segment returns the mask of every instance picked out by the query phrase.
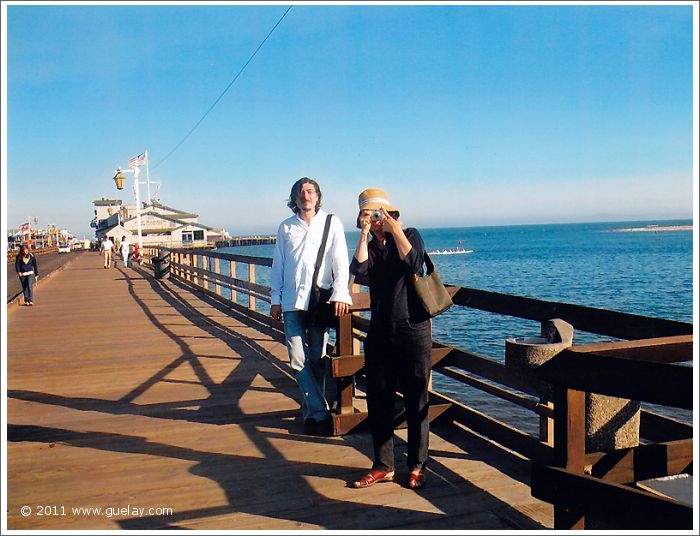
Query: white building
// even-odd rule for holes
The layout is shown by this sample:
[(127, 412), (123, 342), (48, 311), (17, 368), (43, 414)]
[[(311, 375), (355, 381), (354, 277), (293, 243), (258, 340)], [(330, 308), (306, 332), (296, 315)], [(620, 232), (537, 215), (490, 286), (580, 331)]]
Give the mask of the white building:
[[(200, 247), (213, 246), (216, 241), (229, 239), (230, 235), (223, 229), (215, 229), (197, 222), (198, 215), (170, 207), (154, 200), (149, 203), (143, 203), (141, 214), (142, 241), (144, 246), (156, 245), (175, 248), (186, 247)], [(99, 241), (106, 235), (114, 240), (126, 236), (132, 244), (136, 244), (138, 239), (138, 225), (135, 206), (124, 205), (122, 201), (102, 198), (94, 201), (96, 215), (90, 225), (95, 228), (95, 236)]]

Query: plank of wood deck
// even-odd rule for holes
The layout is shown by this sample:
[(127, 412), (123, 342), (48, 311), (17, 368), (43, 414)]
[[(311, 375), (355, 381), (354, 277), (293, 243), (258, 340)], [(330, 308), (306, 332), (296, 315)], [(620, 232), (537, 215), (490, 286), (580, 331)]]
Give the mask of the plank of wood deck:
[[(36, 306), (8, 310), (8, 469), (7, 528), (14, 530), (143, 529), (257, 530), (324, 529), (478, 529), (547, 528), (552, 526), (551, 506), (530, 497), (527, 462), (453, 426), (436, 428), (431, 435), (430, 484), (419, 493), (405, 488), (405, 430), (397, 431), (397, 481), (358, 491), (346, 485), (364, 472), (371, 463), (371, 441), (366, 433), (330, 438), (303, 436), (298, 418), (297, 388), (283, 364), (287, 356), (279, 334), (171, 281), (156, 281), (145, 269), (102, 269), (99, 255), (86, 252), (37, 290)], [(172, 508), (173, 515), (106, 515), (107, 508), (139, 508)], [(40, 506), (64, 507), (66, 515), (36, 515)], [(102, 507), (102, 515), (72, 512), (77, 507)], [(33, 514), (22, 517), (20, 507), (30, 506)]]

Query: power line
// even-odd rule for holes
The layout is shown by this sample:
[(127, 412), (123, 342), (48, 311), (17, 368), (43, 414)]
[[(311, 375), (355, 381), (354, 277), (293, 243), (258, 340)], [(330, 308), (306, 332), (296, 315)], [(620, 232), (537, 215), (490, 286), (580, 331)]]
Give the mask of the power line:
[(291, 4), (272, 28), (267, 35), (231, 81), (204, 114), (183, 138), (172, 150), (152, 168), (155, 169), (176, 151), (189, 137), (197, 128), (223, 97), (243, 72), (282, 21), (293, 6)]

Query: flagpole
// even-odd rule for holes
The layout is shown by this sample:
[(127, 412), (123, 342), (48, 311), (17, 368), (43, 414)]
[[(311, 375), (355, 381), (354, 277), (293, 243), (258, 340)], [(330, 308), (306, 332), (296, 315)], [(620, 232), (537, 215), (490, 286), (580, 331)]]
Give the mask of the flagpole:
[(142, 252), (143, 250), (142, 236), (141, 217), (139, 189), (138, 172), (138, 168), (134, 168), (134, 191), (136, 203), (136, 213), (137, 225), (138, 241), (139, 251)]
[(152, 202), (151, 197), (150, 182), (149, 161), (147, 150), (144, 151), (146, 164), (147, 180), (147, 191), (148, 197), (147, 202), (150, 203)]

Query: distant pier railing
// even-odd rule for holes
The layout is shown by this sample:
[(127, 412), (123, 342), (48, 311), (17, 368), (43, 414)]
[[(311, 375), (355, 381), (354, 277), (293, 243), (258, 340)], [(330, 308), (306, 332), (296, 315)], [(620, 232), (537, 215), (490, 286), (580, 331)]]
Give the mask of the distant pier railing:
[(259, 236), (254, 237), (239, 237), (221, 241), (217, 241), (215, 244), (217, 248), (231, 247), (250, 246), (259, 245), (276, 244), (276, 236), (269, 236), (265, 237)]
[[(448, 285), (455, 305), (539, 322), (558, 317), (574, 326), (576, 330), (622, 339), (600, 345), (572, 346), (571, 351), (581, 348), (581, 355), (593, 355), (609, 364), (621, 359), (666, 365), (654, 368), (654, 390), (664, 394), (651, 399), (638, 397), (663, 406), (677, 394), (685, 400), (692, 398), (693, 348), (693, 324), (576, 305), (535, 299)], [(483, 394), (531, 411), (540, 418), (539, 434), (534, 435), (430, 388), (430, 418), (449, 422), (483, 436), (539, 464), (571, 469), (572, 449), (571, 436), (561, 431), (572, 422), (563, 398), (559, 395), (552, 400), (543, 397), (538, 387), (517, 374), (503, 362), (433, 340), (433, 370), (478, 390)], [(146, 257), (170, 263), (167, 276), (198, 289), (226, 305), (276, 329), (282, 325), (269, 317), (270, 287), (256, 281), (270, 278), (257, 273), (256, 268), (270, 270), (271, 258), (202, 251), (144, 248)], [(576, 469), (591, 474), (607, 473), (607, 478), (618, 484), (633, 484), (640, 475), (659, 477), (692, 467), (692, 425), (642, 408), (639, 420), (639, 442), (660, 445), (660, 452), (673, 452), (673, 463), (664, 465), (659, 456), (638, 457), (632, 462), (618, 449), (609, 454), (598, 452), (578, 452)], [(364, 357), (360, 349), (370, 322), (358, 312), (369, 310), (369, 295), (354, 284), (352, 312), (339, 318), (331, 360), (331, 372), (336, 381), (336, 398), (332, 414), (335, 436), (348, 433), (363, 423), (367, 416), (364, 394), (359, 392), (364, 382)], [(608, 394), (610, 378), (592, 376), (586, 385), (590, 392)], [(635, 393), (635, 385), (626, 385), (625, 376), (617, 376), (623, 393)], [(396, 427), (404, 425), (402, 414), (396, 414)], [(262, 310), (258, 311), (258, 301), (266, 302)], [(619, 508), (631, 507), (623, 501)]]

